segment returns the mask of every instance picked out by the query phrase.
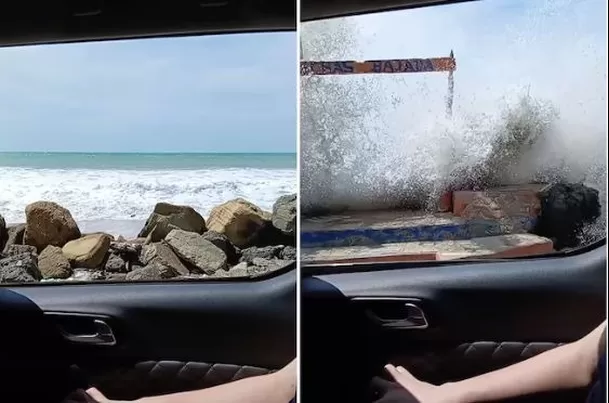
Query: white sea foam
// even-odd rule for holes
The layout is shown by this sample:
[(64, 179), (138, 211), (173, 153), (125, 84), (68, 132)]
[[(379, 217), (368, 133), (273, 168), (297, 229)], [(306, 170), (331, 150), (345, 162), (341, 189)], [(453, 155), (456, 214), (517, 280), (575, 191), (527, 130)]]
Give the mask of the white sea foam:
[(279, 196), (296, 192), (296, 171), (287, 169), (219, 169), (197, 170), (94, 170), (80, 169), (70, 170), (54, 169), (4, 168), (0, 169), (0, 213), (8, 223), (24, 222), (26, 204), (40, 200), (54, 201), (69, 209), (79, 223), (85, 223), (87, 228), (109, 230), (107, 222), (121, 223), (122, 228), (127, 222), (138, 223), (147, 218), (156, 203), (162, 201), (191, 206), (206, 217), (213, 207), (236, 197), (242, 197), (270, 211), (274, 202)]

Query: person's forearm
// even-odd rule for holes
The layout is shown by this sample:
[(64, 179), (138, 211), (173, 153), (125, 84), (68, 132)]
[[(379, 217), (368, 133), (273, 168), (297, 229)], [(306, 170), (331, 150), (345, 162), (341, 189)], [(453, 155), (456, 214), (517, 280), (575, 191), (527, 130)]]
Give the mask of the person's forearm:
[(189, 392), (178, 393), (174, 394), (140, 399), (136, 403), (238, 403), (242, 402), (255, 403), (288, 403), (295, 395), (296, 386), (295, 379), (290, 373), (280, 371), (276, 373), (249, 378), (233, 382), (212, 388)]
[(458, 401), (462, 403), (469, 403), (493, 401), (545, 391), (582, 387), (587, 385), (590, 381), (590, 373), (589, 366), (586, 360), (582, 359), (582, 352), (579, 344), (575, 343), (559, 347), (514, 365), (492, 372), (455, 383), (443, 385), (458, 397)]

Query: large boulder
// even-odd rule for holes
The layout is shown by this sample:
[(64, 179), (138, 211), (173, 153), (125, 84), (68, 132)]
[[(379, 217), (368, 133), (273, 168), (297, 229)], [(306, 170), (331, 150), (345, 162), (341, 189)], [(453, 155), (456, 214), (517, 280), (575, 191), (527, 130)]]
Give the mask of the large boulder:
[(273, 206), (272, 220), (273, 226), (289, 236), (295, 236), (297, 213), (297, 198), (296, 194), (291, 194), (289, 195), (284, 195), (277, 199)]
[(93, 234), (68, 242), (62, 249), (63, 254), (67, 257), (73, 267), (93, 269), (99, 268), (103, 263), (110, 246), (111, 240), (106, 234)]
[(53, 202), (43, 201), (39, 201), (28, 205), (25, 210), (26, 216), (26, 226), (24, 236), (24, 244), (35, 246), (39, 252), (49, 245), (62, 247), (68, 242), (80, 237), (81, 233), (69, 210)]
[(0, 283), (26, 283), (40, 281), (42, 277), (37, 265), (37, 256), (30, 253), (23, 253), (23, 254), (11, 256), (1, 259), (0, 260)]
[(18, 225), (9, 226), (6, 230), (7, 234), (7, 238), (4, 247), (4, 252), (12, 245), (22, 245), (23, 243), (24, 236), (26, 225), (24, 224), (16, 224)]
[(148, 265), (155, 263), (166, 267), (174, 271), (179, 275), (188, 275), (190, 272), (170, 247), (163, 243), (156, 243), (154, 244), (146, 245), (142, 251), (142, 263)]
[(208, 229), (222, 234), (226, 235), (233, 244), (240, 248), (248, 247), (255, 244), (260, 232), (270, 224), (270, 214), (265, 212), (257, 206), (241, 198), (238, 198), (222, 204), (213, 208), (208, 219)]
[(245, 262), (252, 263), (255, 258), (269, 259), (274, 259), (279, 258), (281, 252), (284, 248), (284, 246), (278, 245), (279, 246), (252, 247), (242, 250), (242, 253), (240, 261)]
[(144, 227), (137, 237), (150, 238), (147, 242), (157, 242), (164, 238), (172, 229), (179, 229), (200, 234), (207, 230), (204, 218), (192, 208), (188, 206), (173, 205), (168, 203), (157, 203), (152, 213), (146, 222)]
[(38, 266), (43, 278), (47, 279), (51, 278), (58, 279), (68, 279), (73, 273), (70, 263), (66, 257), (64, 256), (60, 247), (49, 245), (41, 252), (38, 258)]
[(193, 232), (189, 232), (180, 230), (172, 230), (165, 239), (166, 242), (177, 255), (191, 267), (191, 271), (200, 272), (207, 274), (212, 274), (218, 270), (227, 269), (227, 257), (225, 253), (211, 242), (205, 239), (200, 235)]
[(110, 253), (104, 265), (104, 268), (107, 273), (124, 273), (128, 271), (128, 263), (119, 255), (112, 253)]

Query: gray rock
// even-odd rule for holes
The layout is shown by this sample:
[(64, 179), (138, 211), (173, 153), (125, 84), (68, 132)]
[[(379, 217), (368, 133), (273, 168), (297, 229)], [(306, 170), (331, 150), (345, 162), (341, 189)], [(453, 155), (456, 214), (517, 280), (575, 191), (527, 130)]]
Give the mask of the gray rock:
[(128, 273), (125, 278), (126, 281), (147, 281), (162, 280), (176, 277), (179, 274), (173, 269), (157, 262), (153, 262), (145, 267), (135, 269)]
[(280, 245), (278, 246), (252, 247), (242, 250), (241, 254), (242, 254), (240, 261), (245, 262), (252, 263), (254, 258), (271, 259), (278, 258), (281, 252), (285, 247)]
[(296, 248), (295, 248), (291, 246), (286, 246), (279, 254), (279, 258), (285, 260), (290, 260), (295, 261), (297, 258), (297, 253)]
[(26, 226), (25, 224), (17, 224), (7, 228), (7, 235), (8, 237), (6, 241), (3, 249), (0, 249), (5, 251), (12, 245), (18, 244), (19, 245), (23, 244), (23, 240)]
[(165, 219), (163, 218), (154, 226), (145, 239), (145, 244), (149, 244), (159, 242), (164, 239), (169, 232), (174, 229), (180, 229), (180, 228), (170, 223)]
[(106, 275), (106, 281), (112, 281), (121, 282), (126, 280), (127, 273), (111, 273)]
[(206, 239), (219, 248), (226, 254), (228, 264), (235, 264), (239, 261), (240, 255), (239, 249), (234, 246), (226, 235), (213, 231), (207, 231), (202, 235), (204, 239)]
[(105, 276), (103, 272), (99, 271), (94, 271), (86, 269), (81, 268), (77, 268), (73, 270), (73, 275), (68, 279), (70, 280), (80, 282), (89, 282), (100, 281), (105, 280)]
[(284, 268), (289, 265), (294, 263), (294, 261), (278, 259), (272, 259), (272, 260), (260, 258), (254, 258), (251, 265), (248, 269), (251, 277), (257, 277), (265, 275), (271, 272), (279, 270)]
[(142, 243), (130, 242), (123, 241), (123, 242), (116, 241), (111, 243), (109, 248), (110, 252), (121, 256), (124, 260), (129, 261), (138, 260), (140, 253), (142, 250)]
[(209, 276), (212, 278), (246, 278), (250, 276), (249, 272), (248, 263), (246, 262), (242, 262), (232, 267), (227, 270), (219, 270)]
[(43, 250), (38, 258), (38, 267), (44, 279), (66, 279), (70, 277), (73, 271), (67, 258), (64, 256), (60, 247), (49, 245)]
[(127, 262), (120, 256), (114, 253), (110, 253), (105, 264), (105, 271), (109, 273), (123, 273), (127, 272)]
[(26, 245), (20, 245), (14, 244), (12, 245), (8, 245), (4, 253), (5, 256), (11, 256), (20, 255), (26, 253), (37, 255), (37, 251), (35, 247), (34, 246)]
[(200, 235), (193, 232), (189, 232), (180, 230), (172, 230), (164, 240), (179, 257), (196, 270), (208, 274), (212, 274), (218, 270), (222, 270), (227, 268), (227, 256), (222, 250), (209, 241), (205, 239)]
[(146, 222), (144, 227), (138, 236), (145, 238), (157, 227), (155, 234), (150, 241), (155, 242), (159, 241), (165, 237), (171, 230), (177, 228), (186, 231), (198, 233), (202, 233), (207, 230), (204, 218), (192, 208), (187, 206), (174, 205), (167, 203), (157, 203), (152, 213)]
[(272, 222), (274, 226), (285, 234), (291, 236), (295, 236), (297, 209), (297, 198), (296, 194), (282, 196), (277, 199), (273, 206)]
[(37, 256), (29, 253), (24, 253), (20, 255), (15, 255), (0, 259), (0, 283), (26, 283), (40, 281), (42, 276), (37, 266)]
[(175, 271), (180, 275), (186, 275), (190, 273), (188, 269), (169, 246), (163, 243), (154, 243), (143, 247), (142, 254), (142, 261), (146, 266), (156, 261), (160, 264), (168, 267)]

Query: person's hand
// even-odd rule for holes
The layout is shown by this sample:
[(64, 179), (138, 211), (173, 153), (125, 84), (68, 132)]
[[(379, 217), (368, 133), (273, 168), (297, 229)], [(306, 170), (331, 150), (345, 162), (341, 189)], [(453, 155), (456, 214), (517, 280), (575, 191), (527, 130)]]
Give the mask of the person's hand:
[(105, 397), (98, 389), (94, 388), (90, 388), (86, 390), (86, 393), (98, 403), (128, 403), (128, 401), (123, 401), (111, 400)]
[(438, 386), (425, 382), (419, 380), (403, 367), (400, 366), (396, 367), (389, 363), (385, 368), (392, 378), (409, 392), (420, 403), (461, 403), (460, 395), (456, 391), (451, 389), (449, 384)]

